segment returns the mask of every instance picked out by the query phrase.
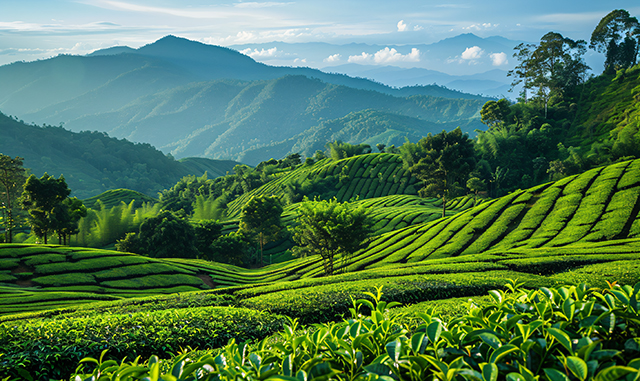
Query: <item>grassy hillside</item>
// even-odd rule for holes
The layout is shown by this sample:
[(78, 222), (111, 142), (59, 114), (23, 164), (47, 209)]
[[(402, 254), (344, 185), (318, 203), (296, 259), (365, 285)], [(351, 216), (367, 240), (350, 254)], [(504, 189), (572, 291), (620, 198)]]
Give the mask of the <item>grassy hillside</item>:
[(29, 125), (0, 113), (0, 153), (11, 156), (19, 156), (24, 158), (24, 166), (39, 178), (45, 171), (56, 177), (63, 175), (74, 195), (82, 199), (95, 196), (110, 189), (127, 188), (152, 196), (176, 183), (182, 177), (188, 175), (202, 175), (206, 170), (211, 178), (223, 175), (237, 163), (200, 158), (195, 159), (187, 158), (179, 162), (147, 144), (134, 143), (121, 139), (111, 138), (106, 133), (86, 131), (75, 133), (60, 127)]
[(293, 198), (294, 202), (301, 201), (302, 193), (313, 198), (314, 193), (326, 198), (336, 197), (340, 202), (358, 198), (363, 199), (398, 194), (417, 194), (416, 185), (418, 181), (403, 166), (401, 156), (394, 154), (366, 154), (335, 161), (330, 159), (324, 159), (311, 166), (302, 166), (279, 177), (256, 189), (242, 195), (228, 204), (226, 211), (228, 217), (238, 217), (243, 206), (253, 195), (277, 195), (285, 204)]
[(132, 201), (134, 201), (134, 207), (140, 207), (142, 204), (147, 202), (154, 203), (158, 202), (158, 200), (142, 193), (126, 189), (117, 189), (113, 190), (110, 190), (90, 198), (82, 200), (83, 204), (88, 208), (99, 209), (97, 205), (99, 200), (106, 208), (111, 208), (122, 203), (128, 204)]
[[(433, 307), (450, 317), (501, 298), (500, 291), (485, 296), (489, 290), (504, 289), (508, 279), (516, 279), (526, 287), (542, 289), (548, 295), (548, 287), (585, 282), (601, 291), (611, 283), (632, 285), (640, 278), (640, 159), (601, 168), (474, 205), (473, 197), (464, 197), (450, 201), (450, 216), (439, 218), (439, 201), (408, 195), (389, 195), (353, 201), (367, 206), (376, 231), (368, 246), (350, 257), (337, 259), (335, 276), (323, 276), (322, 258), (314, 256), (278, 263), (258, 269), (246, 269), (201, 260), (179, 259), (153, 259), (135, 254), (48, 245), (0, 244), (0, 329), (7, 365), (29, 358), (28, 369), (35, 374), (65, 378), (84, 356), (98, 357), (103, 349), (108, 349), (107, 359), (156, 355), (167, 358), (187, 345), (201, 349), (222, 347), (230, 340), (259, 340), (282, 328), (288, 316), (303, 324), (341, 321), (353, 306), (352, 298), (372, 298), (368, 293), (382, 286), (383, 300), (412, 305), (400, 311), (407, 323), (419, 318), (418, 311), (432, 315)], [(367, 158), (394, 160), (395, 154), (364, 155), (337, 162), (318, 162), (318, 169), (360, 167)], [(291, 225), (296, 213), (295, 204), (288, 207), (282, 220)], [(313, 166), (284, 175), (316, 173)], [(572, 295), (582, 289), (571, 288), (553, 295)], [(568, 310), (565, 303), (552, 308), (558, 313)], [(29, 346), (37, 336), (38, 351)], [(0, 364), (9, 375), (16, 370)], [(233, 220), (224, 229), (234, 229)], [(367, 169), (377, 168), (370, 161)]]
[[(1, 247), (3, 283), (16, 292), (27, 294), (18, 299), (7, 299), (4, 303), (5, 312), (20, 310), (19, 304), (27, 302), (27, 308), (41, 309), (47, 307), (29, 303), (50, 292), (71, 294), (52, 297), (56, 300), (107, 298), (170, 292), (175, 286), (187, 289), (230, 286), (236, 287), (222, 292), (243, 295), (271, 294), (277, 290), (300, 289), (354, 281), (355, 290), (371, 287), (364, 279), (385, 278), (385, 284), (404, 284), (418, 274), (483, 272), (483, 280), (477, 282), (495, 287), (508, 276), (538, 282), (557, 280), (588, 279), (591, 271), (603, 271), (615, 279), (631, 282), (640, 269), (635, 262), (640, 245), (640, 159), (593, 170), (583, 174), (508, 195), (473, 207), (471, 198), (456, 199), (449, 205), (456, 214), (436, 220), (436, 200), (419, 200), (413, 196), (388, 196), (357, 201), (371, 207), (376, 233), (365, 249), (336, 262), (337, 277), (322, 278), (322, 260), (318, 257), (301, 258), (252, 270), (203, 261), (180, 259), (155, 260), (135, 255), (105, 251), (54, 247), (7, 245)], [(624, 266), (601, 267), (599, 263), (633, 261)], [(295, 206), (285, 213), (285, 224), (294, 220)], [(449, 277), (447, 282), (468, 282), (470, 275), (460, 275), (460, 281)], [(497, 271), (495, 276), (484, 274), (488, 270)], [(14, 288), (17, 286), (40, 287), (36, 289)], [(253, 285), (246, 291), (240, 291), (243, 285)]]

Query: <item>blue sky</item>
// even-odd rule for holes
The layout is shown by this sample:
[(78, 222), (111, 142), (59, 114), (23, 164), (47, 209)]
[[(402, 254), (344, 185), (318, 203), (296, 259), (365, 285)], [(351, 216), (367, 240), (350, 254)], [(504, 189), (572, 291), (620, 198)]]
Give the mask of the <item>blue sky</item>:
[(20, 60), (30, 61), (62, 54), (85, 54), (97, 49), (118, 45), (138, 47), (156, 40), (168, 34), (172, 34), (207, 43), (227, 46), (231, 45), (277, 41), (292, 42), (321, 42), (344, 44), (353, 42), (404, 45), (431, 43), (450, 37), (470, 32), (482, 37), (499, 35), (510, 39), (536, 42), (545, 33), (552, 30), (574, 39), (588, 39), (596, 23), (610, 11), (617, 8), (627, 9), (633, 15), (640, 16), (640, 3), (636, 0), (615, 1), (585, 0), (580, 2), (563, 0), (491, 1), (464, 0), (458, 1), (409, 1), (369, 0), (365, 1), (327, 0), (257, 1), (153, 0), (0, 0), (0, 65)]

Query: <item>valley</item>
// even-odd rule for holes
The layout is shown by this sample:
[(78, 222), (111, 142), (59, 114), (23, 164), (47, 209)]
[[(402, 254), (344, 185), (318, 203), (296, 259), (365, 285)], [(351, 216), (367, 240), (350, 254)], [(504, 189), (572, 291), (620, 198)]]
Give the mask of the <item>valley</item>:
[[(302, 67), (271, 66), (255, 61), (250, 54), (268, 46), (257, 43), (225, 48), (170, 35), (136, 49), (118, 45), (83, 56), (60, 55), (49, 59), (0, 66), (0, 243), (0, 380), (29, 380), (441, 380), (531, 381), (632, 380), (640, 378), (640, 149), (638, 106), (640, 67), (630, 53), (638, 41), (605, 35), (609, 23), (620, 21), (639, 28), (638, 20), (621, 10), (614, 10), (594, 29), (590, 49), (606, 51), (605, 72), (592, 76), (584, 58), (588, 43), (548, 31), (537, 43), (516, 45), (515, 69), (508, 74), (521, 89), (516, 102), (468, 94), (437, 85), (392, 87), (367, 79)], [(496, 37), (483, 39), (467, 34), (455, 39), (494, 44), (496, 52), (512, 41)], [(399, 80), (409, 72), (379, 67), (370, 73)], [(344, 70), (367, 72), (364, 67), (331, 65)], [(445, 49), (445, 43), (419, 46)], [(373, 52), (382, 46), (356, 46)], [(417, 68), (412, 75), (433, 75)], [(283, 51), (293, 45), (277, 43)]]

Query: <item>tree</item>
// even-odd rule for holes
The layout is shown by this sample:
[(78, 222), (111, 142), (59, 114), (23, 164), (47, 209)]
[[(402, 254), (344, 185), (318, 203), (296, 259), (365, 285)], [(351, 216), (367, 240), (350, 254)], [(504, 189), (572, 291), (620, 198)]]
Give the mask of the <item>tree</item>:
[(590, 41), (589, 47), (601, 53), (606, 53), (605, 66), (605, 72), (621, 68), (628, 68), (636, 63), (637, 56), (640, 43), (640, 24), (636, 17), (631, 17), (628, 11), (621, 9), (616, 9), (603, 17), (592, 33)]
[(14, 159), (6, 155), (0, 154), (0, 204), (3, 210), (3, 220), (5, 227), (5, 242), (11, 243), (13, 235), (12, 233), (15, 226), (14, 206), (22, 190), (22, 185), (26, 182), (25, 170), (23, 167), (23, 158), (16, 156)]
[(465, 187), (465, 180), (473, 169), (476, 162), (473, 142), (459, 127), (448, 133), (444, 130), (440, 133), (435, 135), (429, 134), (416, 144), (406, 143), (401, 147), (401, 151), (405, 167), (409, 169), (414, 176), (423, 182), (424, 187), (418, 191), (422, 197), (439, 197), (443, 201), (442, 218), (446, 212), (446, 203), (448, 199), (463, 194)]
[(58, 233), (59, 243), (66, 245), (67, 243), (67, 238), (79, 232), (78, 221), (79, 223), (80, 218), (87, 216), (88, 212), (82, 201), (75, 197), (71, 198), (67, 198), (62, 202), (56, 206), (54, 214), (55, 219), (54, 226), (54, 230)]
[(323, 260), (323, 264), (325, 275), (332, 275), (334, 270), (334, 257), (341, 253), (344, 259), (365, 246), (371, 233), (371, 222), (367, 215), (365, 206), (354, 206), (346, 202), (340, 203), (334, 198), (330, 200), (312, 201), (306, 199), (297, 210), (298, 216), (296, 220), (297, 225), (293, 230), (293, 239), (297, 246), (294, 250), (296, 256), (320, 255)]
[(506, 119), (510, 112), (510, 102), (504, 98), (497, 101), (489, 101), (484, 104), (480, 112), (481, 118), (481, 122), (488, 126), (490, 128), (499, 126), (505, 123)]
[(477, 205), (477, 197), (479, 192), (487, 190), (486, 189), (486, 185), (485, 181), (477, 177), (472, 177), (467, 181), (466, 185), (473, 193), (474, 191), (474, 206)]
[[(23, 192), (20, 201), (24, 209), (28, 210), (30, 224), (33, 232), (36, 236), (44, 239), (46, 245), (48, 241), (48, 233), (57, 229), (56, 211), (59, 215), (64, 210), (60, 205), (69, 195), (71, 191), (68, 187), (64, 178), (62, 175), (57, 179), (45, 173), (39, 180), (35, 175), (31, 175), (26, 181), (23, 187)], [(61, 216), (57, 217), (61, 220)]]
[(263, 256), (263, 249), (265, 244), (278, 239), (280, 233), (282, 229), (281, 224), (281, 216), (283, 209), (279, 200), (274, 196), (252, 196), (242, 210), (240, 220), (240, 231), (255, 239), (259, 245), (260, 253), (260, 265), (264, 265)]
[(370, 145), (366, 144), (360, 144), (354, 145), (337, 140), (337, 141), (326, 143), (329, 150), (330, 157), (334, 160), (338, 160), (354, 156), (373, 152), (372, 151)]
[(210, 247), (211, 249), (209, 254), (206, 258), (213, 261), (230, 264), (238, 266), (245, 266), (247, 263), (247, 253), (251, 244), (246, 236), (241, 232), (233, 232), (219, 237), (213, 241)]
[(531, 91), (535, 94), (534, 98), (542, 102), (544, 106), (544, 116), (547, 117), (548, 107), (549, 102), (553, 96), (561, 96), (567, 92), (571, 92), (576, 86), (584, 81), (589, 68), (584, 62), (582, 57), (586, 51), (586, 42), (582, 40), (575, 41), (564, 37), (559, 33), (549, 32), (542, 37), (538, 45), (526, 44), (520, 44), (514, 48), (517, 52), (513, 55), (518, 59), (519, 63), (514, 70), (509, 71), (507, 75), (517, 77), (512, 84), (512, 88), (520, 83), (524, 83), (524, 100), (527, 101), (527, 92)]
[(222, 229), (222, 225), (218, 221), (212, 220), (202, 220), (195, 224), (195, 229), (196, 247), (200, 253), (204, 257), (211, 257), (211, 244), (217, 239), (221, 236)]
[(188, 221), (169, 211), (161, 211), (158, 215), (147, 219), (140, 225), (138, 233), (128, 233), (123, 240), (119, 240), (116, 244), (116, 249), (120, 251), (127, 251), (142, 254), (147, 254), (151, 257), (160, 258), (197, 258), (199, 253), (194, 243), (196, 238), (194, 228)]

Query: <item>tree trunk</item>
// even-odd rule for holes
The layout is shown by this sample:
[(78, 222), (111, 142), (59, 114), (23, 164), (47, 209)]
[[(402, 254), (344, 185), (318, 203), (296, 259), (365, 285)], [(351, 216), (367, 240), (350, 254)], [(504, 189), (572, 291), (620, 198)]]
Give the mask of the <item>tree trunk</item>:
[(445, 216), (446, 210), (446, 196), (443, 196), (442, 201), (443, 201), (442, 208), (442, 218), (446, 217)]

